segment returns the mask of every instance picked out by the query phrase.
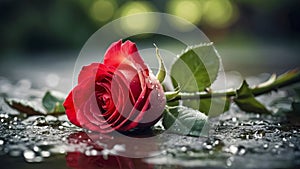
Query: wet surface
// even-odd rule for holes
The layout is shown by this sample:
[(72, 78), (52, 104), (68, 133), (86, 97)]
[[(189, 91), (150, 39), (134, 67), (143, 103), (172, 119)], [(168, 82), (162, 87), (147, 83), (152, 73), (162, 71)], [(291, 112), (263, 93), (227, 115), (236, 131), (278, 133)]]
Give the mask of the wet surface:
[[(82, 130), (69, 123), (65, 115), (47, 115), (43, 116), (39, 115), (27, 116), (12, 109), (4, 102), (3, 97), (16, 98), (39, 102), (45, 91), (32, 88), (29, 80), (23, 80), (13, 83), (5, 78), (1, 78), (0, 99), (0, 157), (1, 168), (125, 168), (296, 168), (300, 166), (300, 133), (299, 120), (294, 117), (281, 112), (291, 111), (291, 102), (286, 93), (281, 91), (259, 97), (259, 99), (265, 103), (274, 111), (276, 115), (263, 115), (241, 112), (234, 104), (229, 111), (217, 117), (211, 118), (208, 137), (193, 137), (167, 133), (158, 128), (153, 132), (148, 131), (135, 137), (131, 137), (134, 141), (120, 135), (101, 135)], [(144, 141), (143, 139), (154, 135), (158, 137)], [(138, 156), (144, 158), (133, 158)]]

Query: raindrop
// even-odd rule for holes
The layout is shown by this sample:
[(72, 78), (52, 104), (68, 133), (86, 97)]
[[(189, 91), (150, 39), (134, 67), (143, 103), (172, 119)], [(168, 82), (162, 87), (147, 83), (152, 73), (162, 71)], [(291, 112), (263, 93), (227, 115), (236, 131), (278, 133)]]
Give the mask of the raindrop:
[(266, 149), (270, 146), (268, 144), (264, 144), (263, 147), (265, 149)]
[(259, 139), (263, 138), (264, 134), (265, 134), (264, 131), (260, 130), (256, 131), (255, 132), (253, 135), (253, 136), (255, 139)]
[(184, 146), (180, 148), (180, 151), (185, 152), (187, 151), (187, 147)]
[(9, 118), (9, 115), (4, 113), (1, 113), (0, 116), (0, 118), (5, 118), (5, 119)]
[(13, 157), (17, 157), (21, 155), (21, 150), (19, 149), (12, 149), (9, 151), (9, 155)]
[(295, 146), (294, 144), (290, 142), (288, 146), (292, 148), (296, 147)]
[(42, 157), (50, 157), (51, 153), (48, 151), (41, 151), (41, 153), (40, 153)]
[(245, 147), (241, 145), (237, 146), (233, 145), (230, 145), (228, 149), (226, 151), (232, 154), (237, 155), (244, 155), (246, 152), (246, 148)]
[(25, 129), (25, 126), (23, 125), (16, 125), (16, 129), (23, 130), (21, 129)]
[(114, 145), (113, 149), (116, 151), (125, 151), (125, 145), (115, 144), (117, 145)]
[(233, 160), (234, 162), (234, 157), (229, 157), (226, 161), (226, 165), (228, 166), (232, 166)]
[(0, 146), (4, 145), (4, 141), (2, 140), (0, 140)]
[(205, 143), (204, 141), (203, 146), (206, 150), (210, 150), (214, 147), (212, 145), (206, 142)]
[(277, 144), (273, 147), (277, 149), (281, 146)]
[(38, 152), (41, 150), (38, 146), (34, 146), (33, 149), (33, 151)]
[(45, 119), (47, 122), (51, 122), (59, 120), (54, 116), (50, 115), (49, 115), (45, 117)]
[(23, 153), (23, 155), (26, 160), (26, 161), (30, 161), (34, 159), (35, 157), (35, 153), (31, 150), (25, 150)]
[(88, 156), (97, 156), (98, 155), (98, 151), (94, 149), (89, 150), (85, 151), (85, 155)]
[(246, 148), (243, 146), (238, 146), (238, 150), (237, 154), (240, 155), (244, 155), (246, 152)]
[(44, 117), (40, 117), (38, 118), (34, 121), (33, 125), (38, 126), (47, 126), (48, 124)]
[(230, 145), (227, 151), (230, 153), (235, 154), (238, 152), (238, 147), (234, 146), (235, 145)]

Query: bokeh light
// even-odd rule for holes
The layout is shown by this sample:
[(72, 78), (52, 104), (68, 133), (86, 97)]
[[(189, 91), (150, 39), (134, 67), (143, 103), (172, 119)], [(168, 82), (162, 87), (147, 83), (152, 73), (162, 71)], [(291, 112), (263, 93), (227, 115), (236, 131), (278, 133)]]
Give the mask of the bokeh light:
[(197, 0), (171, 0), (167, 5), (167, 9), (170, 14), (177, 15), (175, 16), (181, 17), (194, 24), (198, 24), (200, 22), (202, 15), (202, 8), (201, 1)]
[(206, 0), (203, 7), (203, 21), (208, 25), (215, 28), (223, 28), (229, 26), (232, 22), (236, 20), (238, 16), (238, 11), (234, 4), (231, 1), (227, 0)]
[[(136, 33), (141, 32), (150, 32), (156, 29), (159, 23), (158, 19), (150, 15), (137, 15), (132, 19), (123, 19), (120, 26), (123, 31), (128, 34)], [(119, 17), (129, 16), (132, 15), (139, 14), (156, 11), (154, 6), (150, 3), (145, 1), (131, 1), (126, 3), (121, 7)]]
[(117, 2), (116, 4), (115, 0), (96, 0), (92, 5), (90, 11), (92, 18), (98, 21), (103, 22), (109, 21), (113, 16), (115, 12), (117, 9)]
[(170, 24), (174, 25), (174, 27), (180, 31), (185, 32), (191, 31), (194, 28), (187, 22), (190, 22), (196, 25), (201, 21), (202, 15), (202, 2), (198, 0), (171, 0), (166, 4), (167, 12), (171, 14), (179, 17), (185, 20), (175, 19), (177, 20), (170, 20)]

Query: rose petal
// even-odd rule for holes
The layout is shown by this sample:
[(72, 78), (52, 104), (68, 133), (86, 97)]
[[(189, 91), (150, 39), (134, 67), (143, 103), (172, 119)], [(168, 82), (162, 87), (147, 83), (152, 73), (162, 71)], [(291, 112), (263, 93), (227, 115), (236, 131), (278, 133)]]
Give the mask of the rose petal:
[(79, 74), (78, 79), (78, 83), (80, 83), (88, 78), (93, 77), (94, 79), (96, 78), (96, 74), (100, 64), (98, 63), (93, 63), (87, 66), (83, 66)]
[(81, 127), (81, 120), (82, 119), (78, 118), (78, 111), (80, 108), (86, 101), (93, 92), (94, 91), (93, 86), (94, 86), (93, 79), (91, 76), (90, 78), (88, 78), (84, 81), (77, 85), (69, 94), (63, 105), (65, 108), (68, 119), (74, 124), (80, 127)]
[(78, 120), (77, 119), (76, 111), (74, 106), (73, 97), (73, 92), (70, 92), (63, 104), (64, 107), (66, 111), (67, 116), (71, 123), (75, 124), (77, 126), (81, 127), (81, 126)]
[(148, 68), (145, 64), (138, 52), (136, 45), (130, 41), (126, 41), (126, 42), (122, 44), (122, 40), (118, 40), (120, 41), (114, 43), (109, 47), (104, 56), (104, 64), (108, 66), (112, 66), (116, 68), (117, 68), (121, 65), (119, 64), (126, 64), (130, 65), (133, 64), (137, 70), (141, 70), (146, 71), (148, 72)]

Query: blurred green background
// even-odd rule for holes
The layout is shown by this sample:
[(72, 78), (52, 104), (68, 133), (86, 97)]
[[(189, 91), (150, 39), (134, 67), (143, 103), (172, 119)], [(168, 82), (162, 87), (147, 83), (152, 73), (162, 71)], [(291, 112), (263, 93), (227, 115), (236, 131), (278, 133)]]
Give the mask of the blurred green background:
[[(25, 72), (29, 70), (40, 71), (52, 71), (57, 74), (54, 69), (66, 66), (62, 63), (69, 63), (68, 71), (72, 66), (81, 48), (90, 36), (101, 27), (107, 23), (120, 17), (143, 12), (164, 12), (182, 17), (196, 25), (214, 42), (224, 62), (225, 70), (236, 70), (249, 75), (262, 71), (269, 71), (280, 72), (299, 66), (300, 18), (300, 0), (294, 0), (172, 0), (154, 0), (150, 1), (132, 0), (0, 0), (0, 35), (1, 39), (0, 52), (0, 73), (4, 76), (11, 76), (17, 79), (23, 76), (28, 76)], [(121, 29), (129, 32), (135, 29), (142, 29), (149, 20), (145, 20), (138, 25), (125, 25)], [(140, 37), (150, 39), (152, 37)], [(48, 66), (48, 70), (43, 68)], [(11, 70), (12, 66), (15, 70)]]
[(198, 26), (204, 31), (211, 40), (220, 43), (255, 43), (259, 42), (270, 43), (276, 42), (281, 43), (298, 43), (300, 36), (300, 11), (299, 9), (300, 1), (296, 0), (249, 0), (170, 0), (166, 1), (160, 0), (145, 1), (115, 0), (15, 0), (1, 0), (0, 5), (0, 15), (1, 29), (0, 31), (1, 43), (0, 49), (1, 55), (8, 54), (47, 52), (73, 50), (79, 50), (87, 39), (97, 30), (102, 26), (110, 21), (126, 15), (142, 12), (148, 12), (153, 11), (170, 13), (184, 18)]

